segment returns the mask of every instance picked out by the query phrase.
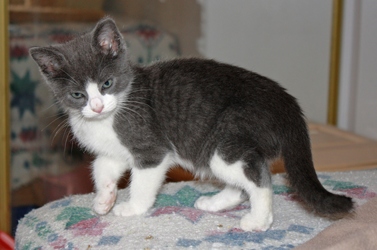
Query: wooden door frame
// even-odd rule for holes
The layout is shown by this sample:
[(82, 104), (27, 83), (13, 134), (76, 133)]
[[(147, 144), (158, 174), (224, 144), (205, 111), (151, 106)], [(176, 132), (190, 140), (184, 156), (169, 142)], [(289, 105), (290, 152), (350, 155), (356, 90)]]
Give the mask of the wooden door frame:
[(327, 119), (327, 123), (331, 125), (337, 125), (338, 121), (339, 83), (340, 73), (341, 53), (342, 33), (343, 11), (343, 7), (344, 5), (343, 0), (333, 0), (332, 5), (332, 11), (331, 46), (330, 53), (329, 76), (329, 87), (328, 98)]
[(9, 39), (8, 28), (9, 22), (8, 1), (1, 1), (0, 6), (0, 83), (0, 116), (1, 114), (0, 123), (0, 230), (10, 233), (11, 229), (10, 187), (10, 122), (9, 91)]

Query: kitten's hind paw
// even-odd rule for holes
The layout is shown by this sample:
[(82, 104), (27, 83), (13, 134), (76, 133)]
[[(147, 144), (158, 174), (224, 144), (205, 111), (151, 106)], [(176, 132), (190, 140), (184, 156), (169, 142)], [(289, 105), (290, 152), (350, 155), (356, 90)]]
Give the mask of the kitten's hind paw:
[(202, 196), (195, 202), (194, 207), (196, 208), (204, 211), (215, 212), (222, 210), (223, 208), (218, 206), (214, 201), (213, 203), (213, 198), (211, 197), (206, 196)]
[(236, 189), (232, 187), (226, 187), (225, 189), (213, 196), (203, 196), (198, 199), (195, 203), (195, 208), (200, 209), (206, 211), (215, 212), (223, 210), (230, 209), (236, 206), (244, 201), (246, 197), (242, 196), (242, 191), (238, 189)]
[(123, 217), (138, 215), (145, 213), (147, 210), (142, 209), (138, 209), (129, 202), (123, 202), (115, 206), (114, 207), (113, 211), (115, 215), (120, 216), (125, 216)]
[(271, 226), (273, 219), (272, 213), (270, 213), (265, 216), (259, 216), (257, 217), (249, 213), (242, 217), (242, 218), (240, 222), (240, 227), (245, 231), (264, 231), (268, 230)]

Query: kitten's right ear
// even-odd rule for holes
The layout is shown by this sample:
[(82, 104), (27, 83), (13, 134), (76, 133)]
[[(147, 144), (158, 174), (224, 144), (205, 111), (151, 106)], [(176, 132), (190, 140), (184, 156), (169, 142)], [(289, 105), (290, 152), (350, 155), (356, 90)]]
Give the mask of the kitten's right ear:
[(53, 77), (55, 76), (60, 72), (65, 60), (63, 55), (52, 47), (32, 47), (34, 48), (30, 48), (29, 52), (33, 59), (36, 61), (40, 68), (43, 74), (44, 74), (48, 77)]
[(113, 19), (107, 17), (98, 22), (93, 32), (92, 45), (96, 50), (106, 55), (109, 55), (113, 57), (117, 56), (123, 48), (123, 40), (122, 36), (117, 27)]

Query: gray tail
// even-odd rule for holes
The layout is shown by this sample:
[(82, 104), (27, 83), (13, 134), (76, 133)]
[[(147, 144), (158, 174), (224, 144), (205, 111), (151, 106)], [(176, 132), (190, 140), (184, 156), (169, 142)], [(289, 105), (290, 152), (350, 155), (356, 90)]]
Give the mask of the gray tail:
[(304, 120), (299, 125), (295, 122), (295, 126), (287, 129), (286, 139), (282, 149), (282, 153), (289, 182), (294, 190), (306, 204), (310, 208), (321, 215), (333, 218), (340, 218), (352, 211), (354, 205), (352, 199), (348, 197), (331, 193), (326, 190), (319, 181), (315, 171), (313, 163), (309, 136), (307, 126)]

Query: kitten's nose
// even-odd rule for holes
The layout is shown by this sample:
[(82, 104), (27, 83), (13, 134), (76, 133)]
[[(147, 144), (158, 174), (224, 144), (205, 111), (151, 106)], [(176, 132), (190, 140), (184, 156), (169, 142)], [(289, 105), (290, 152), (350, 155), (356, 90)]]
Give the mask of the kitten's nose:
[(97, 97), (90, 99), (90, 106), (93, 111), (97, 113), (101, 113), (104, 107), (103, 103), (101, 99)]

